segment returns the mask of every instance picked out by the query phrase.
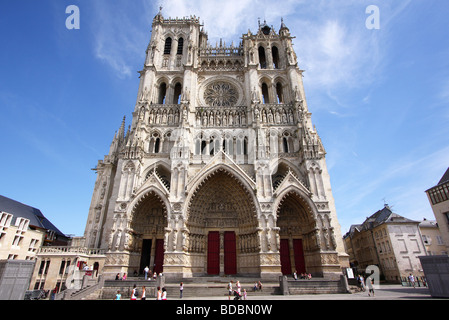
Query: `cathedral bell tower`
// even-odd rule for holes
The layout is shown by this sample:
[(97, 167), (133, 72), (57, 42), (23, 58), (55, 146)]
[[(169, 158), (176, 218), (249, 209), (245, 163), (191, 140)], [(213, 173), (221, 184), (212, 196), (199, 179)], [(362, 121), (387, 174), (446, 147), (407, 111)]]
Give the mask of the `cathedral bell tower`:
[(272, 26), (260, 22), (256, 33), (243, 34), (240, 43), (227, 45), (222, 39), (213, 47), (198, 17), (165, 19), (160, 11), (153, 19), (151, 39), (147, 49), (131, 125), (126, 129), (124, 119), (112, 142), (109, 153), (96, 167), (97, 177), (85, 233), (87, 247), (105, 249), (107, 256), (103, 272), (111, 277), (118, 273), (141, 273), (145, 267), (174, 279), (193, 276), (238, 274), (277, 279), (279, 275), (307, 271), (315, 276), (336, 277), (348, 262), (343, 246), (325, 159), (325, 152), (319, 136), (312, 123), (305, 96), (302, 75), (292, 43), (293, 38), (282, 20), (278, 34)]

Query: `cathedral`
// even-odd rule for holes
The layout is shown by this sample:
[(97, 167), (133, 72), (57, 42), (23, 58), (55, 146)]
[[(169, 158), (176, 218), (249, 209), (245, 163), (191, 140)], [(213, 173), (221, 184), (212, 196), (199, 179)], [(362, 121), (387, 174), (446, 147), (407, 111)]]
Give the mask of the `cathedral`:
[(95, 167), (97, 175), (84, 236), (84, 247), (104, 250), (105, 259), (101, 271), (112, 279), (117, 273), (140, 274), (147, 265), (152, 272), (163, 273), (168, 279), (214, 275), (258, 276), (265, 279), (306, 272), (319, 277), (339, 277), (342, 268), (348, 266), (348, 257), (345, 252), (331, 188), (323, 144), (312, 122), (304, 91), (302, 75), (292, 43), (293, 38), (283, 20), (279, 30), (259, 21), (258, 31), (243, 34), (239, 44), (227, 44), (222, 40), (213, 46), (209, 42), (207, 33), (196, 16), (166, 20), (160, 11), (153, 19), (151, 39), (147, 49), (131, 123), (127, 127), (124, 119), (111, 144), (109, 152)]

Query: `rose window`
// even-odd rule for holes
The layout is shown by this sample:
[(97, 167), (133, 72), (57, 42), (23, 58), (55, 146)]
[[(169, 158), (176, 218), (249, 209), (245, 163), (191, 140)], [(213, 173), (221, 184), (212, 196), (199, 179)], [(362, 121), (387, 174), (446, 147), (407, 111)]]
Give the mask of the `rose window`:
[(226, 107), (233, 106), (237, 103), (238, 99), (238, 94), (236, 88), (232, 84), (225, 82), (214, 82), (207, 87), (204, 93), (204, 98), (207, 105), (214, 107)]

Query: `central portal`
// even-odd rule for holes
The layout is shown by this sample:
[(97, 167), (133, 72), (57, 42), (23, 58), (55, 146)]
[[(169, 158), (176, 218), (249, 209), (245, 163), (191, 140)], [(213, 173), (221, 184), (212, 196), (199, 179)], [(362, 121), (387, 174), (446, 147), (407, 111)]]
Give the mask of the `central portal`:
[[(228, 275), (233, 275), (237, 273), (236, 235), (234, 231), (225, 231), (223, 234), (218, 231), (212, 231), (208, 233), (207, 271), (208, 275), (217, 275), (221, 274)], [(224, 246), (220, 246), (222, 242)]]
[(224, 169), (219, 169), (209, 175), (197, 189), (190, 201), (187, 225), (189, 232), (189, 255), (191, 263), (192, 274), (201, 275), (232, 275), (237, 274), (252, 275), (260, 273), (259, 254), (259, 244), (258, 223), (252, 198), (250, 193), (240, 181), (232, 174)]

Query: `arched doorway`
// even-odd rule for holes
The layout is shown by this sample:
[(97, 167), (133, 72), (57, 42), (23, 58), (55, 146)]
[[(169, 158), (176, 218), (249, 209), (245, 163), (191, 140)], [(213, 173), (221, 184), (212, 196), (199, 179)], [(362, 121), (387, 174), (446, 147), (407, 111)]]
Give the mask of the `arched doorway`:
[(186, 227), (189, 231), (189, 253), (191, 257), (193, 273), (199, 275), (222, 275), (235, 274), (248, 275), (260, 273), (259, 258), (259, 249), (258, 222), (252, 197), (248, 189), (234, 174), (223, 168), (216, 170), (206, 178), (195, 191), (189, 203)]
[(315, 256), (317, 247), (314, 245), (314, 241), (316, 226), (316, 222), (309, 206), (302, 195), (298, 192), (293, 191), (284, 195), (278, 208), (278, 212), (277, 226), (279, 227), (280, 241), (280, 250), (281, 270), (284, 275), (291, 275), (295, 270), (298, 274), (305, 273), (312, 273), (317, 274), (321, 272), (317, 268)]
[(143, 270), (147, 265), (152, 272), (159, 273), (163, 271), (164, 253), (164, 243), (165, 227), (167, 226), (166, 207), (160, 196), (155, 192), (149, 192), (136, 204), (134, 208), (132, 221), (130, 226), (134, 237), (134, 242), (133, 259), (130, 263), (130, 268), (129, 272), (137, 271), (137, 273), (142, 274)]

